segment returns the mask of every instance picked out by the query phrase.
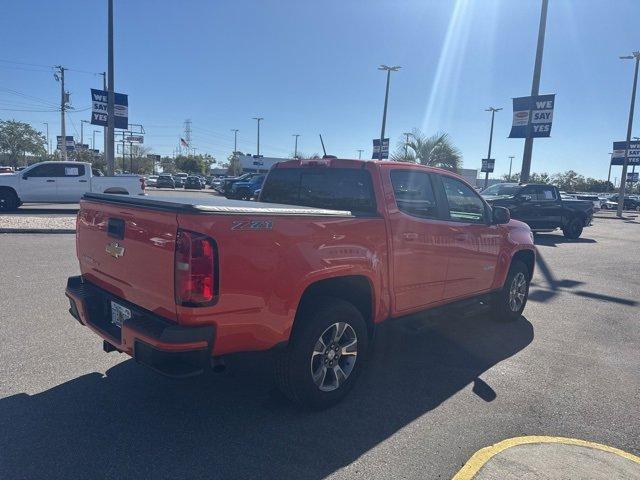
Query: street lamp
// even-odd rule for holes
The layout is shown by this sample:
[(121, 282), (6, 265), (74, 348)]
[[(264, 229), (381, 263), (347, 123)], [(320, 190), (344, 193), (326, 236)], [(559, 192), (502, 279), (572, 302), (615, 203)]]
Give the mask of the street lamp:
[(634, 51), (631, 55), (625, 56), (621, 56), (620, 59), (628, 59), (635, 60), (634, 78), (633, 83), (627, 130), (625, 154), (624, 159), (621, 179), (618, 196), (618, 201), (617, 216), (622, 217), (623, 208), (626, 183), (626, 178), (628, 163), (628, 155), (632, 129), (637, 84), (639, 64), (640, 64), (640, 51)]
[(233, 154), (235, 157), (237, 150), (237, 133), (240, 131), (237, 129), (231, 129), (231, 130), (234, 134), (234, 150)]
[(298, 155), (297, 155), (298, 137), (302, 135), (298, 134), (292, 134), (293, 137), (295, 137), (294, 154), (294, 158), (296, 158), (297, 160)]
[(404, 131), (403, 136), (404, 134), (406, 138), (405, 143), (405, 160), (407, 160), (408, 156), (408, 152), (409, 136), (412, 134)]
[[(492, 140), (494, 125), (494, 120), (495, 112), (502, 110), (502, 108), (489, 107), (488, 109), (484, 109), (491, 112), (491, 123), (489, 143), (488, 148), (487, 163), (489, 163), (491, 156)], [(485, 171), (485, 176), (484, 189), (486, 189), (488, 185), (488, 180), (489, 174), (488, 167), (486, 173)]]
[(83, 126), (85, 123), (89, 124), (90, 122), (86, 120), (81, 120), (81, 140), (80, 138), (81, 148), (84, 143), (83, 138)]
[(259, 158), (260, 154), (260, 123), (263, 119), (263, 117), (253, 117), (253, 119), (257, 121), (257, 155)]
[(92, 150), (95, 150), (95, 135), (96, 133), (100, 133), (100, 130), (93, 130), (92, 133)]
[(48, 122), (43, 122), (43, 123), (46, 127), (46, 134), (47, 150), (47, 154), (48, 154), (52, 153), (49, 150), (49, 126)]
[(396, 66), (390, 67), (383, 64), (378, 67), (378, 70), (386, 71), (387, 73), (386, 86), (384, 106), (382, 124), (380, 140), (378, 160), (382, 160), (383, 156), (383, 146), (385, 131), (388, 100), (390, 80), (390, 75), (392, 71), (395, 72), (402, 68), (400, 66)]

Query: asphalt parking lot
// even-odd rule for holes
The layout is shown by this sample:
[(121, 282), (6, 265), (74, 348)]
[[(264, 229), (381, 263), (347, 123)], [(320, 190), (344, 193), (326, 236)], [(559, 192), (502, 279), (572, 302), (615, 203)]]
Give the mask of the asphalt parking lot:
[(504, 325), (484, 315), (421, 317), (385, 325), (378, 336), (369, 367), (348, 399), (331, 410), (313, 413), (296, 410), (277, 393), (271, 379), (269, 356), (261, 354), (233, 357), (226, 373), (184, 380), (165, 379), (122, 355), (102, 353), (100, 339), (71, 319), (64, 291), (67, 277), (78, 273), (73, 235), (0, 235), (3, 268), (0, 282), (0, 478), (357, 478), (422, 479), (451, 478), (477, 450), (505, 439), (525, 435), (551, 435), (590, 440), (640, 455), (640, 275), (640, 217), (620, 221), (608, 216), (596, 219), (578, 241), (567, 241), (559, 234), (537, 235), (538, 261), (528, 306), (520, 320)]

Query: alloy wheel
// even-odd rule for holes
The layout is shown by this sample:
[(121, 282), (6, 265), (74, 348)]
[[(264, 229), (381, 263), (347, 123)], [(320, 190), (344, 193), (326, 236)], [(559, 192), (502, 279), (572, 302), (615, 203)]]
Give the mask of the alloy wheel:
[(311, 374), (314, 382), (321, 391), (328, 392), (338, 389), (352, 373), (357, 359), (357, 336), (354, 329), (347, 322), (339, 322), (331, 325), (322, 333), (316, 342), (311, 357)]

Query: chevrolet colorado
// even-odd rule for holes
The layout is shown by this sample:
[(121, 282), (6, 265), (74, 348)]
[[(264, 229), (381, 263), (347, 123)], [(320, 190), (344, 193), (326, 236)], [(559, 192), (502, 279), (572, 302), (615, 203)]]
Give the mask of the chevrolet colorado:
[(347, 395), (364, 365), (377, 323), (460, 301), (482, 301), (491, 307), (494, 317), (506, 320), (519, 318), (526, 304), (535, 258), (531, 231), (526, 224), (510, 219), (508, 209), (489, 206), (466, 182), (452, 172), (408, 163), (326, 159), (286, 161), (275, 165), (268, 174), (257, 202), (249, 203), (213, 197), (209, 199), (134, 197), (86, 193), (77, 218), (77, 254), (82, 275), (69, 278), (66, 290), (72, 316), (102, 337), (105, 351), (120, 351), (167, 375), (182, 376), (200, 373), (224, 356), (236, 352), (274, 349), (277, 356), (276, 381), (286, 396), (296, 403), (317, 408), (328, 407)]

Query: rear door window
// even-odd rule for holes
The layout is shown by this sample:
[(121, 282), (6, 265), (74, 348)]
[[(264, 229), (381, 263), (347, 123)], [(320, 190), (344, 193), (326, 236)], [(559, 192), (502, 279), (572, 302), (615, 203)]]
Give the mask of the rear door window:
[(442, 175), (441, 178), (449, 206), (449, 215), (451, 220), (456, 221), (474, 223), (485, 223), (485, 205), (478, 194), (471, 188), (459, 180), (446, 176)]
[(399, 210), (409, 215), (425, 218), (437, 218), (438, 215), (436, 202), (430, 176), (427, 172), (423, 172), (412, 170), (391, 170), (391, 178), (396, 204)]
[(554, 188), (553, 188), (549, 186), (539, 186), (538, 188), (537, 186), (538, 193), (537, 191), (539, 201), (552, 201), (556, 200), (556, 196)]

